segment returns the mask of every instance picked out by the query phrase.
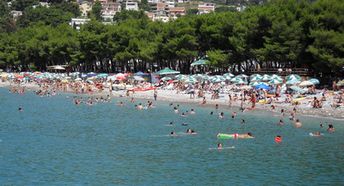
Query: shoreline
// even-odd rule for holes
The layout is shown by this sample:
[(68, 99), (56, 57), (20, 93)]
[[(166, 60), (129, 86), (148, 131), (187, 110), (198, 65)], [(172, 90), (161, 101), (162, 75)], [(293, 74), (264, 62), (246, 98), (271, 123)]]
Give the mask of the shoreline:
[[(198, 104), (203, 100), (200, 98), (196, 98), (190, 99), (190, 94), (178, 94), (173, 90), (161, 90), (157, 89), (158, 92), (157, 101), (169, 102), (195, 105), (195, 107), (214, 107), (217, 103), (220, 109), (240, 109), (240, 101), (232, 102), (232, 105), (230, 107), (228, 100), (225, 96), (221, 95), (219, 99), (213, 100), (210, 99), (210, 95), (206, 94), (207, 103), (204, 105)], [(297, 107), (297, 115), (305, 116), (308, 117), (325, 118), (337, 120), (344, 120), (344, 109), (340, 108), (335, 109), (331, 108), (310, 108), (303, 105)], [(109, 95), (113, 98), (121, 98), (130, 99), (130, 98), (146, 100), (154, 100), (153, 91), (148, 91), (136, 92), (128, 97), (125, 95), (127, 91), (123, 90), (117, 91), (112, 91), (112, 94), (109, 93), (111, 92), (107, 89), (101, 92), (96, 92), (90, 95), (88, 94), (76, 94), (72, 91), (63, 92), (59, 91), (58, 93), (70, 93), (74, 95), (97, 96), (104, 96)], [(293, 106), (284, 104), (274, 104), (276, 107), (275, 111), (270, 109), (270, 104), (261, 104), (257, 103), (254, 110), (266, 112), (272, 112), (275, 114), (279, 114), (281, 109), (284, 109), (286, 112), (286, 116), (288, 116), (290, 112), (289, 111), (293, 109)], [(34, 91), (39, 89), (38, 84), (29, 83), (24, 85), (23, 86), (29, 91)], [(5, 88), (7, 89), (12, 85), (8, 82), (0, 82), (0, 88)], [(251, 106), (251, 104), (245, 103), (244, 105), (246, 109)]]

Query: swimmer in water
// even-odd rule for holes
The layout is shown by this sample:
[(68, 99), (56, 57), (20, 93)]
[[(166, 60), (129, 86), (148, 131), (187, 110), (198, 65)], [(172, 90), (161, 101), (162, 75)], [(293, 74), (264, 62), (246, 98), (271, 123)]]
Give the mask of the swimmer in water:
[(282, 119), (280, 119), (278, 124), (280, 125), (284, 125), (284, 123)]
[(213, 115), (213, 111), (212, 112), (211, 110), (210, 115)]
[(282, 141), (282, 137), (279, 135), (278, 134), (275, 138), (275, 142), (277, 143), (281, 143)]
[(188, 124), (184, 122), (183, 121), (182, 126), (187, 126)]
[(323, 128), (323, 124), (324, 123), (320, 122), (320, 128)]
[(19, 106), (18, 111), (22, 112), (20, 111), (23, 111), (23, 109), (24, 108), (20, 107)]
[(330, 132), (335, 132), (335, 129), (333, 125), (331, 124), (329, 124), (328, 127), (327, 131)]
[(217, 149), (221, 150), (223, 147), (224, 146), (220, 143), (217, 144)]
[(216, 111), (219, 107), (219, 105), (217, 103), (215, 106)]
[(241, 124), (245, 124), (245, 120), (243, 118), (241, 121)]
[(231, 118), (234, 119), (237, 114), (236, 112), (233, 112)]
[(171, 133), (170, 131), (170, 136), (177, 136), (177, 135), (173, 130)]
[(177, 107), (174, 107), (174, 111), (175, 113), (179, 113), (179, 111)]
[(219, 119), (223, 119), (224, 117), (224, 113), (222, 111), (219, 115)]
[(169, 124), (169, 125), (173, 125), (173, 124), (172, 120)]
[(124, 103), (121, 101), (116, 105), (120, 106), (124, 106)]
[(191, 109), (190, 112), (190, 114), (195, 114), (195, 113), (194, 109)]
[(183, 112), (181, 115), (181, 117), (186, 117), (186, 114)]
[(294, 125), (296, 128), (301, 128), (302, 126), (302, 124), (299, 119), (296, 119), (296, 123), (295, 121)]
[(249, 132), (245, 134), (234, 134), (234, 137), (239, 139), (240, 138), (254, 138), (254, 137), (251, 132)]
[(320, 137), (321, 135), (320, 131), (318, 131), (310, 133), (312, 136), (316, 137)]
[(190, 129), (187, 129), (186, 133), (189, 134), (197, 134), (195, 131), (189, 128)]

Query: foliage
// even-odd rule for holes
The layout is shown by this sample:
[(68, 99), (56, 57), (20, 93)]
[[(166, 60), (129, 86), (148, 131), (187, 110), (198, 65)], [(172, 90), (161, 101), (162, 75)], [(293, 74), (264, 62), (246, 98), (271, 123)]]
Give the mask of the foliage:
[(27, 7), (22, 18), (16, 24), (22, 26), (17, 30), (14, 21), (4, 16), (0, 18), (0, 68), (22, 69), (29, 69), (33, 66), (39, 70), (45, 70), (47, 65), (70, 64), (74, 70), (83, 71), (116, 72), (129, 70), (134, 71), (168, 67), (179, 70), (183, 73), (190, 73), (190, 64), (199, 56), (207, 55), (210, 62), (211, 69), (215, 71), (231, 71), (236, 72), (253, 70), (259, 67), (264, 68), (283, 68), (304, 67), (314, 71), (331, 74), (340, 72), (344, 65), (344, 2), (340, 0), (319, 0), (312, 2), (305, 0), (275, 0), (263, 6), (251, 6), (242, 12), (228, 11), (202, 15), (188, 15), (167, 23), (150, 21), (143, 11), (123, 11), (114, 17), (115, 25), (105, 25), (99, 22), (100, 10), (94, 7), (91, 14), (96, 18), (77, 31), (67, 24), (71, 17), (79, 14), (78, 8), (62, 3), (53, 3), (50, 8), (39, 6), (35, 8)]

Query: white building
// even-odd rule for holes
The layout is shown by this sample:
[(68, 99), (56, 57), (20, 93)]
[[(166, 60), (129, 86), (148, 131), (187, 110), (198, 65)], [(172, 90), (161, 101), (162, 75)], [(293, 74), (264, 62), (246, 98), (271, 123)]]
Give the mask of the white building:
[(215, 11), (215, 4), (213, 3), (201, 3), (203, 4), (199, 4), (198, 7), (198, 14), (205, 14), (210, 13)]
[(80, 18), (72, 18), (70, 23), (69, 24), (74, 28), (78, 30), (79, 30), (81, 25), (85, 24), (90, 21), (90, 19)]
[(169, 8), (171, 8), (175, 7), (175, 1), (170, 0), (165, 2)]
[(133, 1), (126, 1), (126, 4), (125, 9), (127, 10), (131, 10), (138, 11), (139, 10), (138, 3), (139, 2)]

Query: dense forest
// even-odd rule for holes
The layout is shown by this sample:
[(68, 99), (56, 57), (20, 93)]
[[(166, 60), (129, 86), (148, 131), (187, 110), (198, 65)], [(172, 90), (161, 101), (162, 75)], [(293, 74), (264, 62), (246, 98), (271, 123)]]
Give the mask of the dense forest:
[(317, 73), (321, 72), (327, 74), (342, 74), (344, 65), (344, 1), (340, 0), (276, 0), (263, 5), (251, 6), (242, 12), (225, 12), (200, 15), (189, 15), (167, 23), (150, 21), (142, 11), (123, 11), (115, 16), (115, 24), (111, 25), (102, 24), (94, 19), (77, 30), (68, 24), (70, 18), (80, 15), (77, 4), (60, 1), (53, 2), (52, 6), (31, 8), (24, 5), (12, 5), (21, 7), (24, 11), (23, 16), (15, 21), (9, 17), (9, 11), (5, 1), (0, 1), (0, 67), (15, 70), (45, 70), (48, 65), (69, 65), (76, 71), (116, 72), (121, 71), (139, 71), (156, 70), (166, 67), (179, 70), (183, 73), (190, 73), (190, 64), (195, 60), (206, 55), (209, 60), (211, 68), (223, 72), (227, 71), (238, 72), (249, 71), (258, 68), (291, 68), (298, 67), (307, 68)]

